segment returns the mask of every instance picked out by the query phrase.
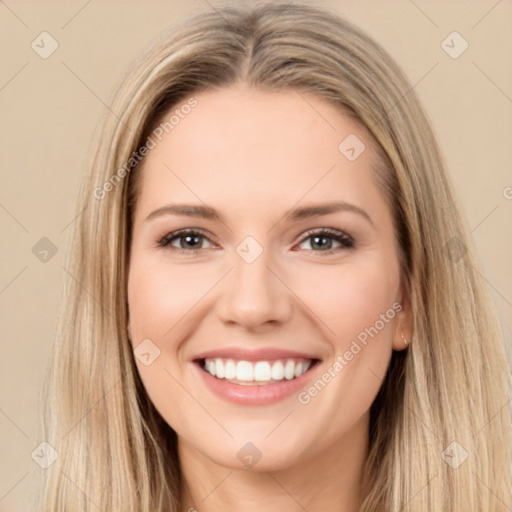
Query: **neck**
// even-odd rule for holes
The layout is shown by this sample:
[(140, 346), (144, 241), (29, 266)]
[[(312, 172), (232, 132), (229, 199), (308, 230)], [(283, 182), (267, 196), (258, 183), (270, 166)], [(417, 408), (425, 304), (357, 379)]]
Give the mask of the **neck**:
[(182, 483), (181, 510), (189, 512), (216, 512), (220, 510), (229, 510), (233, 512), (292, 512), (336, 510), (340, 512), (357, 512), (362, 502), (361, 489), (364, 465), (368, 448), (368, 437), (369, 415), (365, 415), (343, 437), (306, 460), (301, 460), (290, 466), (274, 470), (257, 469), (244, 470), (222, 466), (205, 456), (181, 438), (178, 438), (178, 449), (182, 471)]

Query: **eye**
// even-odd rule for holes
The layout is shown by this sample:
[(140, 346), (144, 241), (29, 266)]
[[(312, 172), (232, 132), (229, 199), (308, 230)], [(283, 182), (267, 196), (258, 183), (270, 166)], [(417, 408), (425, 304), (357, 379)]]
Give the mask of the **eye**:
[[(306, 237), (302, 239), (301, 245), (307, 241), (314, 252), (320, 252), (328, 254), (344, 249), (352, 249), (356, 246), (353, 238), (343, 232), (328, 228), (324, 228), (322, 229), (306, 233)], [(337, 242), (338, 247), (334, 246)]]
[[(331, 254), (339, 250), (348, 249), (352, 249), (356, 246), (353, 238), (343, 232), (329, 228), (322, 228), (324, 229), (307, 232), (300, 244), (299, 248), (327, 254)], [(200, 250), (207, 248), (203, 245), (205, 241), (212, 245), (216, 245), (200, 230), (196, 229), (185, 229), (170, 233), (158, 241), (158, 246), (164, 248), (184, 253), (195, 253)], [(300, 247), (300, 246), (308, 242), (311, 248)]]
[(210, 241), (200, 230), (186, 229), (187, 230), (182, 230), (171, 233), (162, 238), (157, 244), (161, 247), (165, 247), (182, 252), (186, 252), (193, 253), (201, 249), (204, 249), (203, 244), (204, 241)]

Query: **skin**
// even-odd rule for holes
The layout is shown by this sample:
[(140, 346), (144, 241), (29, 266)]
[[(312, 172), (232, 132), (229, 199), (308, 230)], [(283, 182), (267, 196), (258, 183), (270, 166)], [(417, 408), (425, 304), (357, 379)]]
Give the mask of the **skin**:
[[(410, 304), (402, 285), (390, 210), (376, 184), (371, 166), (374, 159), (368, 133), (327, 101), (314, 95), (292, 91), (264, 92), (241, 85), (195, 94), (198, 104), (146, 157), (134, 218), (128, 286), (130, 320), (128, 328), (133, 348), (148, 338), (160, 349), (160, 355), (148, 367), (135, 359), (146, 390), (159, 413), (178, 434), (178, 446), (184, 479), (182, 510), (215, 511), (355, 511), (359, 509), (361, 474), (368, 447), (369, 409), (379, 389), (393, 351), (406, 348), (400, 332), (409, 340), (411, 327)], [(397, 301), (404, 308), (306, 405), (299, 403), (296, 394), (270, 406), (243, 406), (231, 404), (215, 396), (196, 376), (191, 359), (200, 352), (223, 347), (276, 347), (316, 354), (322, 361), (315, 371), (318, 379), (349, 348), (360, 332), (371, 326)], [(300, 220), (287, 220), (284, 213), (293, 208), (341, 200), (360, 207), (370, 216), (373, 225), (361, 215), (347, 210)], [(225, 221), (169, 214), (145, 220), (151, 212), (173, 202), (213, 206)], [(349, 250), (333, 238), (327, 238), (327, 250), (305, 232), (329, 227), (347, 234), (355, 240), (355, 247)], [(337, 148), (348, 134), (355, 134), (367, 147), (355, 161), (349, 161)], [(201, 229), (207, 237), (188, 244), (183, 238), (175, 238), (171, 245), (159, 246), (159, 241), (171, 232), (188, 228)], [(262, 246), (263, 253), (250, 265), (235, 250), (250, 235)], [(236, 453), (250, 441), (263, 455), (252, 468), (244, 467)]]

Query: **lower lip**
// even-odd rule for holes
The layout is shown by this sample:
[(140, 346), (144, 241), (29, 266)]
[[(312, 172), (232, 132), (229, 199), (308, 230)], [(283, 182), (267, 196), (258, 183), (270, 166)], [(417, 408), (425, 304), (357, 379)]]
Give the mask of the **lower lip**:
[(224, 379), (218, 379), (202, 369), (199, 362), (193, 363), (207, 387), (217, 396), (231, 403), (242, 405), (269, 405), (278, 402), (298, 393), (308, 382), (311, 378), (320, 361), (316, 361), (305, 373), (300, 376), (290, 380), (284, 380), (274, 384), (258, 385), (241, 385), (229, 382)]

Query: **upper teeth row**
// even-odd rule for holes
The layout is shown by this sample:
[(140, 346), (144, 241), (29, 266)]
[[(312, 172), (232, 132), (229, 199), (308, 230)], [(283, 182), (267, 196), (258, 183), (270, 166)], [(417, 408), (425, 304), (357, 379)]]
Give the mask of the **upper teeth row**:
[(218, 378), (233, 379), (246, 382), (257, 381), (263, 382), (272, 380), (277, 381), (285, 379), (289, 380), (298, 377), (307, 371), (313, 360), (289, 360), (263, 361), (251, 362), (242, 360), (238, 361), (231, 359), (214, 358), (212, 359), (205, 359), (204, 365), (204, 369), (212, 375)]

